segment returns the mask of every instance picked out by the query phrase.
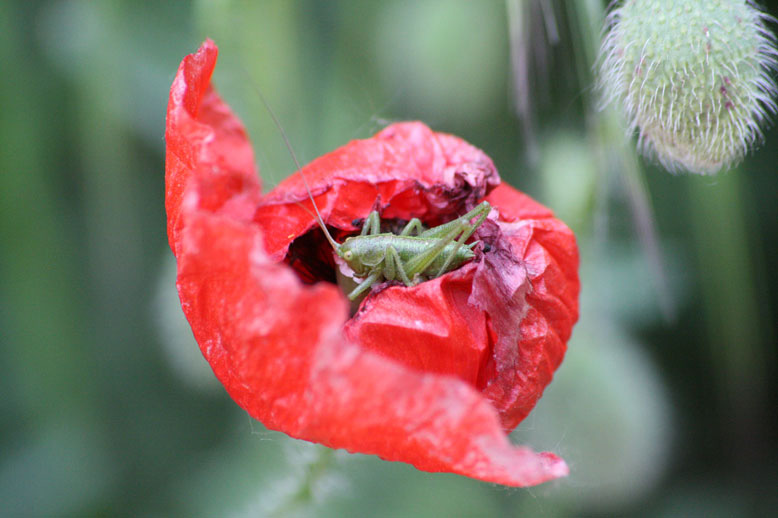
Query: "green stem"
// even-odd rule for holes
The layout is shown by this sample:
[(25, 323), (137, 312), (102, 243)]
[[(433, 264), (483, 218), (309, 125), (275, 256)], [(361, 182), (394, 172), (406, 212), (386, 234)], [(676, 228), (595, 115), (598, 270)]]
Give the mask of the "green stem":
[(758, 296), (748, 239), (748, 225), (745, 216), (745, 208), (752, 205), (743, 199), (742, 176), (738, 170), (718, 177), (715, 186), (695, 181), (690, 188), (692, 221), (696, 242), (699, 281), (704, 295), (703, 301), (708, 331), (708, 343), (718, 384), (718, 394), (725, 433), (733, 434), (726, 442), (732, 445), (735, 459), (746, 465), (759, 454), (760, 408), (764, 408), (765, 386), (764, 351), (761, 345)]
[(298, 489), (290, 494), (287, 499), (278, 506), (270, 515), (274, 517), (282, 517), (289, 516), (292, 511), (312, 505), (314, 502), (314, 488), (320, 480), (324, 478), (330, 471), (330, 469), (334, 463), (335, 450), (327, 447), (317, 446), (318, 453), (317, 458), (308, 465), (299, 481)]

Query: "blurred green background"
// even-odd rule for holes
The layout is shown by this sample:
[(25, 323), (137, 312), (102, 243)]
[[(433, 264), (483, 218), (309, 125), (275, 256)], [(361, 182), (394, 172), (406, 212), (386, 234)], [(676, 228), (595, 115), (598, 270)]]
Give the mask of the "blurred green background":
[[(778, 408), (775, 347), (778, 300), (778, 132), (769, 129), (764, 144), (737, 169), (711, 178), (670, 174), (635, 156), (612, 111), (596, 111), (592, 71), (604, 1), (527, 0), (259, 1), (216, 0), (156, 2), (52, 0), (0, 2), (0, 504), (2, 516), (767, 516), (778, 510)], [(304, 163), (354, 138), (368, 137), (392, 120), (421, 119), (437, 130), (459, 135), (491, 154), (504, 179), (548, 205), (577, 232), (581, 249), (582, 313), (566, 359), (537, 408), (513, 434), (514, 441), (561, 454), (570, 464), (571, 477), (530, 489), (509, 489), (446, 474), (429, 474), (367, 456), (335, 453), (263, 429), (228, 398), (201, 359), (177, 304), (172, 256), (166, 242), (164, 206), (164, 120), (169, 88), (180, 60), (209, 36), (221, 47), (214, 83), (248, 128), (267, 189), (295, 170), (281, 138), (259, 99), (260, 90), (278, 115), (298, 155)], [(778, 14), (778, 2), (768, 2), (767, 12)]]

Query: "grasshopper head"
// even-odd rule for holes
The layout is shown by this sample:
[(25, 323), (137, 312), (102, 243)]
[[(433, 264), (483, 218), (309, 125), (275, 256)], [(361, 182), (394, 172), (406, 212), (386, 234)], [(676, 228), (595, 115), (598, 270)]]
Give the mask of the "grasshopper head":
[(364, 274), (366, 269), (361, 260), (362, 256), (360, 252), (360, 243), (357, 239), (353, 238), (347, 238), (339, 247), (337, 251), (338, 255), (344, 260), (357, 276)]

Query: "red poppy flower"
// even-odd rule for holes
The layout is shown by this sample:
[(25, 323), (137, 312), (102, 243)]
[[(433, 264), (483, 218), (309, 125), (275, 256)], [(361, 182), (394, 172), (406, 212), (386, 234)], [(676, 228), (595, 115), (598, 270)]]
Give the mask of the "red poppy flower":
[(332, 254), (310, 210), (312, 205), (298, 173), (263, 196), (250, 145), (242, 125), (209, 84), (218, 53), (215, 44), (207, 40), (197, 53), (184, 58), (172, 86), (167, 114), (166, 197), (169, 241), (178, 262), (177, 285), (184, 310), (205, 357), (233, 399), (266, 426), (294, 437), (411, 464), (422, 470), (451, 472), (505, 485), (529, 486), (568, 474), (563, 459), (510, 444), (507, 435), (533, 407), (561, 361), (578, 311), (577, 251), (573, 233), (548, 210), (500, 181), (492, 161), (481, 151), (454, 136), (434, 132), (420, 123), (393, 124), (369, 139), (352, 142), (306, 165), (304, 172), (322, 216), (339, 239), (358, 230), (370, 210), (378, 209), (386, 223), (419, 217), (429, 226), (455, 218), (485, 198), (496, 209), (478, 231), (478, 258), (451, 272), (410, 288), (390, 282), (374, 288), (352, 317), (347, 299), (334, 282), (335, 270)]

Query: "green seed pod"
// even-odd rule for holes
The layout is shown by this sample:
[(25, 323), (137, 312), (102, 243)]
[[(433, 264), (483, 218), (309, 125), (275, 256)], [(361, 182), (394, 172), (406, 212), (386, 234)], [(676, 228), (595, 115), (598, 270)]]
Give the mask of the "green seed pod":
[(777, 112), (773, 97), (777, 88), (771, 74), (776, 67), (775, 37), (765, 26), (765, 21), (771, 19), (748, 0), (625, 0), (610, 11), (599, 59), (599, 88), (603, 95), (603, 105), (616, 101), (621, 104), (632, 132), (638, 131), (638, 147), (645, 155), (655, 157), (670, 171), (686, 170), (701, 174), (713, 174), (740, 161), (750, 149), (762, 139), (762, 128), (769, 114)]

